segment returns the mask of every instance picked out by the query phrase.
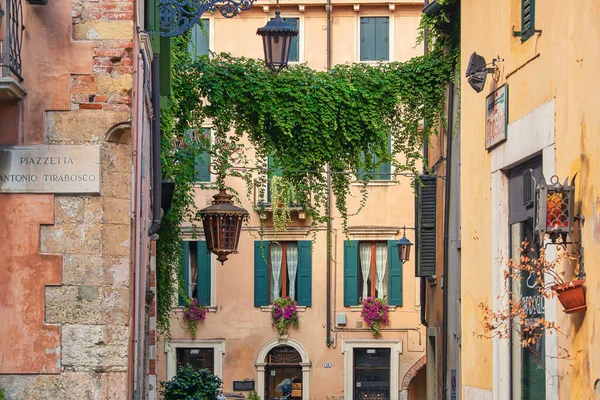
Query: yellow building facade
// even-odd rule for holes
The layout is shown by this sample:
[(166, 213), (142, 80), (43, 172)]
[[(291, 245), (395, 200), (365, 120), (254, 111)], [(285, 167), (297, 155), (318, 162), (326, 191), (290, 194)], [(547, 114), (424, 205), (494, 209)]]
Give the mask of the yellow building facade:
[[(595, 266), (600, 260), (600, 175), (600, 141), (597, 134), (600, 125), (599, 100), (600, 82), (595, 78), (600, 60), (598, 45), (600, 41), (600, 2), (581, 0), (563, 2), (531, 0), (487, 1), (462, 0), (461, 5), (462, 90), (461, 95), (461, 239), (462, 245), (461, 304), (462, 332), (461, 391), (463, 399), (591, 399), (600, 396), (600, 354), (594, 350), (600, 315), (596, 298), (600, 289), (600, 274)], [(504, 272), (505, 261), (512, 257), (520, 239), (527, 237), (531, 240), (532, 212), (518, 191), (520, 186), (529, 185), (524, 175), (530, 172), (538, 179), (542, 173), (548, 181), (555, 174), (561, 182), (576, 175), (574, 212), (586, 218), (581, 230), (581, 243), (584, 253), (585, 283), (587, 310), (567, 315), (555, 297), (547, 300), (538, 312), (559, 325), (564, 335), (546, 335), (540, 345), (541, 357), (533, 362), (515, 343), (515, 339), (483, 338), (481, 304), (497, 309), (503, 308)], [(506, 139), (486, 150), (486, 97), (501, 92), (507, 96), (507, 114)], [(484, 56), (488, 63), (499, 57), (497, 72), (489, 74), (482, 92), (476, 94), (464, 77), (472, 52)], [(565, 281), (574, 277), (573, 265), (564, 264)], [(565, 348), (573, 358), (562, 358)], [(550, 257), (557, 246), (548, 245)]]
[[(349, 218), (349, 238), (344, 235), (339, 214), (333, 210), (332, 247), (328, 255), (326, 226), (311, 227), (300, 209), (292, 210), (293, 221), (285, 232), (274, 232), (270, 210), (261, 216), (251, 211), (249, 223), (242, 228), (238, 255), (231, 255), (223, 266), (212, 255), (207, 261), (203, 253), (203, 233), (189, 226), (184, 227), (184, 241), (189, 257), (184, 267), (198, 296), (200, 290), (193, 277), (203, 275), (210, 284), (203, 297), (210, 308), (205, 322), (199, 323), (195, 340), (186, 328), (181, 307), (175, 308), (170, 339), (157, 345), (157, 370), (159, 382), (176, 375), (177, 366), (187, 362), (211, 369), (224, 380), (223, 391), (249, 394), (248, 388), (253, 388), (263, 400), (282, 396), (276, 385), (284, 378), (295, 376), (295, 399), (356, 399), (361, 398), (418, 399), (424, 396), (424, 375), (418, 373), (425, 362), (425, 331), (420, 325), (419, 293), (412, 260), (398, 265), (395, 243), (404, 233), (414, 243), (414, 198), (410, 177), (396, 176), (392, 168), (368, 185), (369, 198), (364, 209)], [(331, 65), (353, 62), (403, 61), (422, 54), (422, 46), (415, 45), (423, 2), (398, 0), (389, 2), (358, 1), (354, 3), (334, 1), (331, 10)], [(204, 16), (204, 31), (196, 31), (198, 51), (228, 52), (236, 56), (263, 58), (262, 42), (255, 32), (276, 14), (273, 2), (257, 1), (252, 8), (231, 19), (226, 19), (217, 14)], [(319, 71), (327, 68), (327, 14), (325, 1), (302, 2), (293, 0), (281, 4), (281, 15), (298, 28), (299, 34), (292, 48), (291, 63), (303, 63)], [(360, 301), (366, 295), (396, 297), (390, 313), (390, 323), (382, 328), (381, 336), (375, 339), (362, 320)], [(288, 335), (281, 336), (272, 325), (270, 304), (275, 298), (288, 295), (299, 301), (299, 328), (290, 328)], [(360, 287), (350, 287), (347, 273), (353, 261), (358, 274), (371, 274)], [(198, 208), (207, 207), (215, 193), (197, 189), (195, 195)], [(241, 195), (241, 206), (250, 211), (257, 202), (270, 202), (256, 193), (250, 200)], [(360, 186), (357, 182), (349, 201), (349, 211), (359, 210)], [(246, 190), (244, 182), (231, 180), (227, 184), (244, 194)], [(267, 291), (257, 279), (257, 271), (264, 267)], [(389, 279), (392, 263), (400, 270), (394, 284)], [(264, 224), (264, 238), (259, 235), (261, 217)], [(348, 292), (355, 292), (355, 302), (348, 298)], [(369, 266), (360, 262), (367, 259), (371, 260)], [(205, 124), (205, 132), (210, 132), (210, 124)], [(374, 36), (377, 45), (370, 46)]]

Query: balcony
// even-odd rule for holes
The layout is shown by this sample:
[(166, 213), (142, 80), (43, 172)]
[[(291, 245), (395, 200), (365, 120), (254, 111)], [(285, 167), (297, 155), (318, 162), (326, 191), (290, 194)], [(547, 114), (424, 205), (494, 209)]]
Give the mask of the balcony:
[(23, 81), (21, 52), (22, 48), (23, 32), (25, 28), (23, 21), (23, 15), (22, 0), (4, 0), (4, 2), (0, 2), (0, 101), (13, 100), (20, 100), (26, 95), (26, 91), (21, 84)]

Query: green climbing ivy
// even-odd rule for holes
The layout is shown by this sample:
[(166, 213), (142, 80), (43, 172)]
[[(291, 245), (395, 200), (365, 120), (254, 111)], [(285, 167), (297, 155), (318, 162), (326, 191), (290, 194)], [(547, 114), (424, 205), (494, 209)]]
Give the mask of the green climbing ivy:
[[(314, 225), (328, 222), (326, 208), (329, 189), (333, 194), (343, 227), (346, 231), (348, 216), (359, 210), (348, 210), (347, 204), (353, 180), (360, 175), (362, 182), (361, 207), (367, 202), (366, 185), (370, 177), (369, 171), (375, 171), (380, 163), (392, 163), (398, 174), (418, 175), (423, 145), (443, 122), (445, 85), (450, 80), (457, 57), (456, 47), (432, 46), (430, 53), (407, 61), (369, 65), (361, 63), (338, 65), (331, 71), (317, 71), (303, 65), (290, 66), (276, 75), (265, 67), (263, 61), (222, 54), (192, 60), (188, 53), (189, 34), (172, 40), (172, 94), (169, 107), (161, 113), (164, 177), (175, 180), (176, 186), (172, 207), (164, 218), (157, 247), (158, 327), (161, 332), (168, 333), (172, 305), (177, 300), (172, 277), (179, 276), (181, 224), (185, 221), (193, 221), (197, 211), (193, 202), (194, 163), (200, 153), (208, 151), (216, 162), (215, 169), (229, 177), (236, 177), (245, 180), (249, 199), (257, 185), (262, 199), (269, 175), (266, 161), (269, 155), (282, 172), (281, 183), (284, 188), (294, 187), (294, 203), (299, 203)], [(210, 140), (191, 143), (183, 148), (175, 148), (171, 141), (191, 128), (198, 127), (207, 119), (212, 120), (213, 144)], [(250, 148), (257, 157), (251, 162), (245, 157)], [(422, 27), (439, 24), (433, 20), (423, 21)], [(256, 212), (264, 212), (264, 204), (256, 204)], [(215, 186), (224, 187), (226, 182), (219, 179)], [(392, 152), (388, 153), (390, 135), (392, 139)], [(329, 167), (331, 182), (326, 178)]]

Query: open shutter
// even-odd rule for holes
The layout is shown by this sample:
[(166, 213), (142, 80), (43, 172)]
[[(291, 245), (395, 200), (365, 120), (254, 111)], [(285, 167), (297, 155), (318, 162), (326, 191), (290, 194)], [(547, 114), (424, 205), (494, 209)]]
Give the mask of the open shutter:
[(437, 180), (436, 176), (428, 175), (420, 175), (421, 185), (417, 183), (416, 210), (416, 241), (415, 245), (416, 249), (416, 269), (415, 276), (420, 277), (427, 277), (435, 275), (436, 271), (436, 188)]
[(348, 241), (344, 241), (344, 306), (353, 306), (358, 305), (358, 241)]
[(298, 241), (298, 269), (297, 274), (298, 278), (298, 305), (303, 306), (312, 306), (312, 241), (304, 241)]
[(533, 36), (535, 28), (535, 0), (521, 0), (522, 11), (521, 16), (522, 21), (521, 28), (521, 40), (522, 42), (526, 41), (529, 37)]
[(182, 251), (182, 255), (180, 259), (180, 266), (182, 277), (182, 287), (179, 288), (179, 292), (178, 301), (179, 306), (183, 306), (187, 305), (189, 294), (189, 283), (190, 275), (189, 277), (190, 268), (189, 270), (190, 256), (190, 241), (182, 241), (181, 244)]
[(160, 40), (159, 72), (160, 80), (160, 87), (159, 92), (162, 97), (170, 96), (172, 84), (171, 79), (171, 41), (169, 37), (165, 37), (161, 36), (159, 40)]
[(388, 246), (388, 304), (395, 306), (402, 306), (402, 262), (399, 258), (395, 239), (387, 242)]
[[(388, 180), (388, 181), (392, 179), (391, 174), (391, 166), (390, 162), (385, 162), (387, 163), (382, 163), (379, 168), (379, 175), (376, 179), (383, 180)], [(388, 142), (387, 155), (391, 154), (391, 136), (392, 135), (388, 136)]]
[(207, 245), (205, 241), (198, 241), (197, 244), (196, 258), (197, 268), (197, 294), (198, 302), (200, 305), (211, 306), (211, 254), (207, 252)]
[[(211, 180), (210, 168), (209, 167), (211, 160), (210, 153), (207, 151), (199, 155), (196, 160), (195, 171), (195, 178), (196, 182), (210, 182)], [(210, 138), (211, 136), (211, 128), (202, 128), (202, 136)]]
[(268, 275), (269, 271), (268, 264), (268, 259), (269, 241), (255, 241), (254, 246), (254, 306), (256, 307), (269, 305), (268, 283)]

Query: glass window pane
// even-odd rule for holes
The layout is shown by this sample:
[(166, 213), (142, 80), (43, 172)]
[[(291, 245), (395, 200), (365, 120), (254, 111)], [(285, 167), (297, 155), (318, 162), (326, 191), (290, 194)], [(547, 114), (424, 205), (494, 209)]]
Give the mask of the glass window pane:
[(177, 348), (176, 352), (177, 368), (178, 369), (187, 364), (191, 364), (195, 369), (207, 369), (213, 373), (214, 373), (214, 348)]
[(391, 352), (389, 348), (355, 348), (354, 353), (354, 399), (373, 399), (390, 400), (390, 356)]
[[(300, 33), (296, 36), (292, 37), (291, 43), (290, 45), (289, 62), (300, 62), (299, 53), (299, 39)], [(284, 18), (284, 20), (290, 24), (293, 28), (299, 30), (299, 18)]]

